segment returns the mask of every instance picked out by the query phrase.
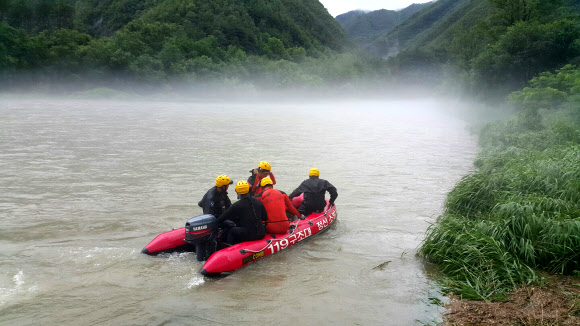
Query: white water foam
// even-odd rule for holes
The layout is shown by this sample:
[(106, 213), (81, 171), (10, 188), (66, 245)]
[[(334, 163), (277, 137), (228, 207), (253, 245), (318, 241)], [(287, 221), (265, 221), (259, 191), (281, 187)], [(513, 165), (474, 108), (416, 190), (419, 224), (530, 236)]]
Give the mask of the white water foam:
[(199, 286), (204, 283), (205, 283), (204, 277), (200, 275), (194, 275), (189, 281), (187, 287), (189, 289)]
[(10, 303), (16, 298), (21, 298), (27, 294), (32, 293), (36, 291), (36, 286), (32, 285), (28, 286), (26, 283), (26, 278), (23, 270), (19, 270), (17, 274), (13, 275), (10, 281), (10, 275), (4, 275), (9, 276), (0, 281), (0, 308), (1, 308)]

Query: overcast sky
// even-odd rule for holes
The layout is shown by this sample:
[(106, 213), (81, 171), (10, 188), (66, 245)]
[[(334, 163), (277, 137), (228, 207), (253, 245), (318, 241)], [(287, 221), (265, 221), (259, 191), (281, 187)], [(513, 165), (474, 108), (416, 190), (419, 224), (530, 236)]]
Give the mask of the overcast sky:
[(432, 0), (319, 0), (325, 7), (333, 17), (356, 9), (371, 10), (387, 9), (392, 10), (402, 9), (414, 3), (424, 3)]

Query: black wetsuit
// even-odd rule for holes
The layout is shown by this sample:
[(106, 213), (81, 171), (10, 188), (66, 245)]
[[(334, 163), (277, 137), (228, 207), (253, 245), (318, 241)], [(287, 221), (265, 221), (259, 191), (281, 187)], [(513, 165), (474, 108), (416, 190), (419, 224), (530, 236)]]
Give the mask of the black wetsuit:
[(242, 242), (262, 239), (266, 234), (264, 223), (267, 219), (267, 213), (262, 203), (257, 199), (248, 195), (246, 195), (235, 203), (218, 218), (218, 226), (223, 226), (225, 221), (229, 220), (235, 223), (236, 226), (225, 230), (226, 235), (224, 240), (229, 244), (234, 244)]
[(329, 203), (333, 205), (338, 195), (336, 188), (326, 180), (315, 177), (311, 177), (308, 179), (303, 181), (299, 187), (291, 193), (289, 197), (292, 198), (304, 193), (302, 205), (297, 210), (302, 214), (306, 216), (314, 212), (321, 211), (326, 207), (325, 194), (327, 190), (330, 195)]
[(218, 218), (219, 218), (221, 214), (227, 210), (232, 204), (226, 192), (218, 192), (215, 186), (210, 189), (206, 193), (198, 204), (203, 210), (203, 214), (212, 214)]
[(257, 176), (256, 172), (255, 174), (253, 169), (249, 171), (251, 175), (248, 177), (247, 182), (248, 182), (250, 187), (250, 191), (251, 195), (255, 195), (251, 193), (251, 190), (255, 182)]

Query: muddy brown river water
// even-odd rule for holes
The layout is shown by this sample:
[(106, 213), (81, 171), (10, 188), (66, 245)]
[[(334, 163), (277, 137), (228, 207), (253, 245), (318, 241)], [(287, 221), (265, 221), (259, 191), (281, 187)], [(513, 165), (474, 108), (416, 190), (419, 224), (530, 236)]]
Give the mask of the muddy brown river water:
[[(392, 101), (322, 101), (299, 103), (109, 101), (0, 99), (0, 325), (413, 325), (438, 322), (441, 309), (432, 298), (442, 298), (437, 285), (428, 274), (429, 268), (415, 254), (427, 228), (441, 212), (445, 195), (472, 166), (477, 139), (466, 130), (466, 123), (446, 111), (450, 104), (428, 99)], [(223, 279), (206, 279), (198, 273), (202, 266), (191, 253), (152, 257), (141, 254), (141, 249), (159, 233), (183, 226), (187, 219), (202, 212), (196, 204), (213, 183), (216, 175), (226, 173), (235, 181), (248, 178), (248, 170), (264, 159), (270, 162), (280, 190), (292, 191), (314, 166), (338, 189), (338, 221), (326, 232), (240, 270)], [(235, 193), (230, 188), (230, 198), (235, 201)]]

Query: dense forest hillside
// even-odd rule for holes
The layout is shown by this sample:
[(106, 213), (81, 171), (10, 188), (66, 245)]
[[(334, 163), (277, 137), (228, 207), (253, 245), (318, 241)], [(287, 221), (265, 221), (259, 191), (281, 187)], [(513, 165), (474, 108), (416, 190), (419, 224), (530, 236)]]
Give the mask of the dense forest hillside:
[[(577, 0), (439, 0), (428, 4), (411, 6), (401, 11), (351, 12), (333, 19), (318, 0), (196, 0), (0, 0), (0, 87), (42, 84), (51, 86), (65, 83), (79, 87), (123, 84), (127, 81), (136, 81), (148, 84), (183, 85), (199, 81), (224, 82), (235, 85), (259, 81), (262, 85), (311, 87), (317, 85), (340, 84), (352, 86), (364, 80), (374, 87), (387, 79), (441, 85), (484, 98), (499, 98), (525, 86), (530, 79), (544, 71), (553, 71), (569, 63), (579, 63), (580, 49), (578, 15), (580, 6)], [(377, 57), (373, 58), (353, 52), (354, 44), (338, 22), (342, 25), (359, 45)]]
[(369, 47), (373, 49), (375, 55), (382, 56), (392, 53), (411, 48), (430, 46), (436, 46), (447, 40), (459, 29), (467, 29), (474, 25), (478, 20), (489, 16), (489, 12), (490, 6), (488, 1), (474, 0), (440, 0), (423, 9), (415, 15), (399, 24), (396, 29), (390, 29), (375, 39)]
[(578, 1), (568, 0), (554, 0), (538, 1), (532, 0), (512, 1), (490, 0), (485, 1), (473, 0), (439, 0), (407, 20), (379, 40), (383, 53), (396, 49), (400, 53), (395, 57), (389, 59), (391, 69), (400, 76), (417, 80), (439, 79), (443, 76), (453, 76), (462, 91), (484, 98), (502, 98), (506, 95), (525, 86), (531, 78), (545, 71), (553, 71), (569, 63), (577, 63), (580, 52), (580, 26), (578, 18)]
[(369, 53), (380, 57), (385, 56), (385, 53), (381, 53), (373, 45), (376, 41), (378, 37), (387, 33), (396, 26), (401, 24), (415, 13), (429, 6), (432, 3), (426, 3), (422, 4), (413, 4), (399, 11), (388, 10), (383, 9), (369, 12), (359, 11), (353, 11), (337, 16), (336, 19), (346, 32), (355, 42), (358, 46), (368, 51)]
[(42, 0), (34, 1), (0, 0), (0, 74), (7, 80), (13, 80), (23, 72), (30, 72), (28, 79), (45, 77), (51, 79), (88, 73), (97, 78), (114, 76), (156, 82), (172, 77), (199, 78), (233, 71), (239, 75), (248, 75), (253, 66), (263, 67), (267, 61), (301, 62), (308, 58), (329, 57), (353, 46), (344, 32), (318, 0), (250, 0), (246, 1), (226, 0), (199, 1), (183, 0)]
[(266, 1), (262, 0), (242, 1), (225, 0), (205, 1), (177, 0), (42, 0), (34, 1), (0, 0), (0, 20), (15, 28), (23, 29), (33, 33), (47, 30), (70, 29), (96, 37), (101, 36), (110, 36), (133, 21), (138, 19), (146, 23), (176, 24), (188, 37), (198, 39), (212, 35), (224, 42), (231, 40), (234, 35), (240, 43), (259, 52), (255, 44), (262, 35), (267, 33), (282, 40), (285, 46), (303, 46), (307, 49), (320, 44), (337, 50), (344, 45), (345, 39), (338, 26), (327, 13), (324, 7), (317, 0)]

